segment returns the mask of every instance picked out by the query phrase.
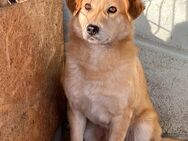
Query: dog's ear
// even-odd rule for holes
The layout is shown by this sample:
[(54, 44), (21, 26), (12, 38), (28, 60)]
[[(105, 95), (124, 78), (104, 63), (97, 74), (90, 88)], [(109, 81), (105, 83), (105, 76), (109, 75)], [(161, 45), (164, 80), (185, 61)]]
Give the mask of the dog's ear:
[(142, 1), (143, 0), (128, 0), (129, 2), (129, 7), (128, 11), (130, 15), (133, 20), (137, 18), (137, 17), (141, 15), (141, 14), (145, 8), (145, 6)]
[(67, 0), (67, 5), (70, 10), (74, 16), (75, 15), (79, 12), (79, 11), (81, 8), (81, 6), (82, 0)]

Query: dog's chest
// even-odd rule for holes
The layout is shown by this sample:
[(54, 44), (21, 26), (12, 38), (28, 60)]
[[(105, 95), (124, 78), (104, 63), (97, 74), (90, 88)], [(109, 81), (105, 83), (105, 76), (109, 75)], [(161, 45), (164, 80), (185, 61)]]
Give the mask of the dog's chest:
[[(88, 80), (81, 77), (82, 75), (78, 76), (76, 73), (75, 77), (73, 75), (72, 78), (78, 78), (77, 80), (72, 79), (69, 81), (71, 88), (69, 88), (69, 101), (72, 105), (73, 106), (80, 111), (90, 120), (94, 123), (103, 126), (108, 126), (112, 118), (120, 112), (127, 106), (127, 102), (129, 98), (130, 89), (128, 85), (125, 84), (128, 82), (122, 82), (120, 78), (120, 80), (114, 79), (114, 77), (108, 77), (108, 79), (104, 80)], [(75, 82), (79, 80), (79, 82)]]

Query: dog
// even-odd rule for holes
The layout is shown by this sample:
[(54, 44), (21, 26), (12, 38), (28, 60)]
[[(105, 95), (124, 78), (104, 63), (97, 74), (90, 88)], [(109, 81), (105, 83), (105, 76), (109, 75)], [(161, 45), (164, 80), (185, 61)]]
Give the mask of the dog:
[(139, 52), (133, 41), (133, 22), (143, 11), (145, 7), (141, 0), (68, 0), (67, 3), (69, 8), (73, 15), (70, 25), (69, 40), (65, 47), (66, 61), (61, 80), (63, 84), (66, 96), (68, 100), (68, 116), (70, 128), (71, 141), (144, 141), (172, 141), (172, 139), (162, 139), (161, 136), (162, 131), (159, 123), (159, 119), (157, 114), (148, 95), (146, 82), (142, 66), (138, 57)]

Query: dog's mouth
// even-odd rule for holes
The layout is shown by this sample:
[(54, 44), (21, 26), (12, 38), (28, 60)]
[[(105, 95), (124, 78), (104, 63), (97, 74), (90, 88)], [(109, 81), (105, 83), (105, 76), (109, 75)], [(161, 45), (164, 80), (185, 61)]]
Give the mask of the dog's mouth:
[(92, 43), (96, 44), (94, 43), (99, 43), (100, 41), (100, 39), (98, 37), (90, 36), (87, 38), (88, 42)]
[[(111, 36), (104, 31), (103, 28), (102, 28), (99, 26), (89, 25), (91, 26), (86, 26), (86, 27), (82, 33), (82, 38), (88, 42), (88, 43), (93, 44), (103, 45), (108, 44), (111, 42), (112, 42), (112, 40)], [(94, 28), (99, 27), (96, 29)]]
[(99, 44), (104, 45), (109, 43), (110, 41), (110, 39), (109, 38), (103, 39), (99, 38), (101, 37), (93, 36), (88, 36), (86, 40), (90, 43), (93, 44)]

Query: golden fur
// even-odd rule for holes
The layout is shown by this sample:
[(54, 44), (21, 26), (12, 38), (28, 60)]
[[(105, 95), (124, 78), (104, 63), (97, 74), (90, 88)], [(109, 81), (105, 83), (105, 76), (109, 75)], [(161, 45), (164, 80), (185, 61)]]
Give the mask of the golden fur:
[[(132, 40), (132, 22), (142, 13), (144, 6), (140, 0), (75, 0), (77, 1), (68, 0), (68, 5), (73, 15), (71, 22), (69, 42), (66, 46), (66, 54), (65, 73), (62, 79), (68, 101), (68, 113), (71, 132), (71, 141), (125, 141), (161, 141), (161, 128), (159, 124), (158, 117), (148, 96), (146, 83), (142, 67), (138, 57), (138, 50)], [(100, 27), (100, 32), (94, 36), (89, 36), (86, 29), (89, 24), (94, 24)], [(117, 12), (112, 14), (107, 13), (106, 11), (110, 6), (114, 6), (117, 8)], [(88, 11), (84, 8), (86, 3), (91, 4), (91, 10)]]

